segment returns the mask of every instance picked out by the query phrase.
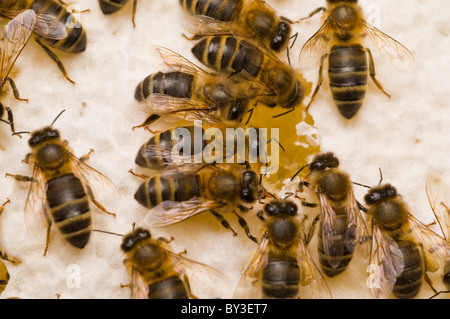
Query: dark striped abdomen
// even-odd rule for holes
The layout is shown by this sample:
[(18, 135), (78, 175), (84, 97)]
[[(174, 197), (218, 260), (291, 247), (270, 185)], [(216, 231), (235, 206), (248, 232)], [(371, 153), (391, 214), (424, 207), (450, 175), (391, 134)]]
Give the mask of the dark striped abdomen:
[(393, 289), (393, 293), (399, 298), (405, 299), (414, 297), (420, 289), (422, 284), (424, 273), (424, 262), (421, 248), (416, 243), (409, 241), (399, 241), (397, 244), (403, 255), (403, 261), (404, 265), (402, 274), (398, 277)]
[(353, 251), (349, 251), (344, 240), (348, 230), (347, 215), (344, 213), (336, 213), (334, 228), (333, 230), (335, 233), (332, 240), (330, 240), (331, 244), (330, 250), (331, 252), (329, 256), (325, 254), (323, 239), (322, 221), (319, 228), (318, 243), (319, 262), (325, 274), (331, 277), (340, 273), (346, 269), (353, 256)]
[(216, 0), (179, 0), (181, 6), (190, 13), (194, 15), (203, 15), (208, 16), (217, 20), (224, 21), (233, 21), (237, 20), (241, 11), (243, 3), (243, 0), (224, 0), (220, 1)]
[(86, 34), (80, 23), (76, 18), (69, 10), (65, 4), (58, 0), (36, 0), (33, 7), (34, 11), (38, 14), (47, 14), (55, 16), (57, 20), (65, 25), (68, 34), (65, 39), (57, 40), (53, 40), (43, 37), (41, 37), (42, 42), (52, 47), (66, 52), (75, 53), (85, 51), (87, 39), (86, 38)]
[(194, 79), (194, 75), (175, 71), (177, 72), (170, 72), (166, 73), (160, 72), (147, 76), (143, 81), (138, 84), (135, 91), (135, 100), (142, 101), (152, 94), (164, 94), (172, 97), (181, 98), (192, 98), (192, 90)]
[(114, 13), (115, 12), (122, 8), (128, 1), (129, 0), (99, 0), (99, 5), (102, 11), (105, 15)]
[(189, 299), (189, 293), (187, 288), (185, 284), (178, 275), (175, 275), (170, 277), (166, 278), (161, 281), (153, 283), (149, 285), (149, 290), (148, 299)]
[(183, 149), (180, 155), (195, 155), (197, 151), (202, 152), (206, 143), (203, 138), (203, 129), (201, 132), (202, 135), (197, 137), (201, 146), (200, 148), (196, 149), (195, 147), (195, 135), (194, 126), (186, 126), (171, 130), (167, 130), (155, 135), (141, 147), (135, 159), (135, 163), (143, 167), (154, 169), (162, 169), (173, 162), (171, 151), (176, 144), (181, 143), (182, 139), (180, 141), (176, 140), (172, 140), (172, 135), (174, 131), (177, 138), (180, 138), (176, 130), (179, 129), (181, 134), (189, 132), (190, 140), (190, 154)]
[(74, 246), (82, 249), (87, 243), (90, 237), (91, 229), (91, 214), (87, 195), (83, 185), (77, 177), (71, 173), (52, 179), (47, 182), (47, 189), (46, 193), (53, 220), (59, 230), (68, 242)]
[(199, 176), (194, 174), (195, 175), (189, 175), (177, 178), (165, 178), (158, 175), (150, 178), (140, 185), (134, 196), (139, 203), (145, 207), (152, 208), (165, 201), (171, 201), (180, 202), (187, 201), (195, 197), (200, 197), (200, 189)]
[(343, 116), (349, 119), (355, 115), (361, 106), (365, 95), (367, 85), (368, 69), (366, 51), (360, 44), (345, 46), (337, 45), (332, 47), (329, 56), (328, 74), (329, 74), (330, 87), (333, 98), (339, 110)]
[(300, 271), (297, 260), (293, 258), (280, 259), (276, 258), (270, 258), (263, 272), (262, 281), (262, 293), (265, 298), (292, 298), (297, 296), (299, 290), (300, 276)]
[(232, 36), (211, 36), (202, 38), (192, 49), (192, 52), (197, 59), (207, 66), (219, 72), (229, 75), (238, 73), (244, 70), (254, 77), (258, 76), (264, 58), (262, 53), (254, 46), (246, 41), (245, 48)]

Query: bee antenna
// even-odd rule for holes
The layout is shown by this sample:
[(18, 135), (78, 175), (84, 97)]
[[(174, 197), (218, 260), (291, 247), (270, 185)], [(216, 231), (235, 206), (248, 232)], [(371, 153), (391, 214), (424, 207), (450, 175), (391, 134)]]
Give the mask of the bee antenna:
[(112, 232), (102, 230), (96, 229), (94, 229), (91, 231), (98, 232), (109, 234), (118, 236), (123, 237), (124, 235)]
[(292, 176), (291, 181), (305, 168), (309, 166), (309, 164), (307, 164), (302, 167)]
[(367, 188), (369, 188), (370, 190), (371, 187), (367, 185), (361, 184), (356, 182), (352, 182), (353, 184)]
[(53, 125), (56, 121), (62, 114), (63, 113), (65, 112), (65, 109), (61, 111), (56, 117), (50, 125), (50, 126), (54, 126)]
[(382, 171), (381, 168), (379, 168), (380, 178), (378, 185), (380, 185), (383, 179)]

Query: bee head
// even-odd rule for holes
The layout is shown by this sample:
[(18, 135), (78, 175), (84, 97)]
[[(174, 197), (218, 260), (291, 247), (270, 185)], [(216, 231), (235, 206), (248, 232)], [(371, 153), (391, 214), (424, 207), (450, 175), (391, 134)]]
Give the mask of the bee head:
[(314, 159), (309, 166), (311, 172), (312, 171), (322, 171), (326, 169), (327, 168), (337, 168), (339, 165), (339, 160), (335, 157), (333, 153), (329, 152), (330, 153), (325, 153), (317, 155)]
[(284, 200), (276, 199), (271, 201), (264, 206), (264, 211), (267, 215), (268, 216), (274, 216), (280, 214), (285, 214), (291, 216), (296, 216), (298, 208), (296, 204), (292, 201), (288, 200)]
[(32, 133), (31, 137), (28, 142), (28, 143), (31, 148), (35, 147), (40, 144), (47, 141), (60, 138), (60, 134), (58, 130), (54, 129), (50, 126), (49, 126)]
[(138, 228), (134, 230), (131, 233), (124, 237), (121, 247), (122, 251), (127, 252), (131, 250), (138, 242), (144, 239), (151, 238), (151, 235), (149, 231), (142, 228)]
[(289, 40), (290, 35), (291, 31), (291, 27), (290, 27), (289, 23), (285, 22), (286, 21), (281, 21), (278, 25), (278, 29), (276, 34), (275, 36), (270, 43), (270, 47), (273, 51), (278, 52), (280, 52), (284, 46)]
[(398, 194), (396, 188), (389, 184), (388, 184), (378, 187), (371, 188), (364, 198), (366, 203), (370, 205), (371, 205), (375, 204), (381, 200), (383, 200), (396, 197)]

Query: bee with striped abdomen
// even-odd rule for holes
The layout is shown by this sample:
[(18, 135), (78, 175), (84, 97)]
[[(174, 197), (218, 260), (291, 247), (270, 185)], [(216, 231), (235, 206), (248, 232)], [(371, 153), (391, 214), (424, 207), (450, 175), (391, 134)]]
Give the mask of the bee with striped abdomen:
[(68, 147), (68, 142), (61, 139), (59, 131), (53, 128), (54, 120), (51, 125), (33, 132), (28, 142), (31, 150), (24, 161), (29, 162), (30, 158), (33, 168), (33, 177), (8, 174), (5, 175), (13, 177), (18, 181), (31, 182), (25, 208), (25, 220), (27, 228), (34, 226), (40, 222), (44, 222), (47, 227), (46, 245), (44, 255), (46, 255), (49, 243), (51, 226), (54, 223), (67, 242), (73, 246), (82, 249), (88, 243), (91, 232), (91, 211), (89, 203), (89, 199), (99, 208), (105, 212), (114, 216), (116, 215), (109, 212), (95, 199), (94, 195), (101, 191), (109, 190), (116, 191), (114, 184), (105, 176), (84, 163), (89, 157), (90, 153), (80, 158), (76, 157)]
[[(202, 285), (210, 289), (216, 287), (226, 287), (228, 284), (226, 277), (219, 271), (209, 266), (183, 257), (182, 253), (176, 254), (171, 251), (167, 245), (170, 241), (164, 238), (152, 238), (148, 230), (141, 228), (136, 228), (131, 233), (124, 237), (121, 248), (126, 256), (125, 263), (132, 278), (131, 283), (131, 298), (136, 299), (180, 299), (197, 298), (191, 291), (191, 284), (194, 288), (193, 293), (197, 285)], [(207, 297), (212, 298), (220, 297), (222, 294), (215, 289), (214, 293), (218, 293), (218, 295)]]
[[(107, 15), (112, 14), (116, 12), (122, 8), (127, 4), (128, 0), (99, 0), (99, 4), (103, 14)], [(137, 5), (137, 0), (133, 0), (133, 4), (132, 19), (133, 27), (136, 27), (135, 22), (135, 16)]]
[(59, 68), (68, 81), (75, 83), (69, 77), (62, 63), (56, 55), (49, 47), (54, 48), (69, 53), (77, 53), (85, 51), (87, 40), (86, 33), (80, 23), (71, 11), (67, 4), (60, 0), (4, 0), (0, 2), (0, 15), (12, 19), (18, 14), (25, 10), (32, 9), (39, 15), (52, 22), (54, 26), (49, 30), (43, 29), (45, 32), (38, 32), (41, 30), (34, 30), (37, 36), (36, 41), (44, 50), (57, 64)]
[(301, 74), (297, 72), (289, 65), (283, 62), (262, 44), (256, 41), (243, 29), (232, 24), (231, 28), (232, 32), (210, 35), (208, 31), (200, 31), (192, 30), (193, 34), (200, 39), (191, 50), (195, 57), (205, 65), (210, 68), (228, 76), (232, 76), (244, 72), (263, 84), (272, 91), (272, 95), (261, 96), (257, 101), (270, 107), (279, 106), (283, 108), (293, 108), (300, 105), (304, 98), (306, 83)]
[(408, 67), (414, 64), (414, 57), (411, 52), (395, 40), (369, 24), (364, 20), (362, 10), (355, 0), (327, 0), (327, 8), (319, 8), (309, 16), (324, 10), (328, 15), (321, 28), (306, 42), (301, 51), (299, 59), (300, 65), (306, 68), (310, 65), (320, 64), (318, 82), (307, 107), (308, 109), (316, 96), (323, 81), (323, 64), (328, 57), (328, 75), (333, 99), (341, 114), (348, 119), (352, 118), (358, 111), (363, 103), (367, 86), (368, 74), (380, 90), (390, 98), (376, 78), (374, 63), (370, 49), (363, 46), (362, 41), (363, 37), (368, 35), (380, 52), (387, 55), (392, 61), (402, 67)]
[[(431, 175), (427, 178), (426, 185), (426, 191), (429, 203), (435, 216), (444, 237), (448, 242), (450, 239), (450, 209), (448, 205), (450, 202), (450, 187), (442, 181), (441, 177), (431, 176)], [(450, 250), (444, 260), (442, 280), (447, 290), (438, 292), (432, 297), (434, 297), (442, 293), (450, 293)]]
[(389, 296), (391, 292), (399, 298), (412, 298), (418, 294), (427, 271), (436, 272), (439, 268), (438, 262), (446, 260), (450, 247), (449, 242), (435, 233), (427, 226), (413, 216), (406, 204), (393, 186), (386, 184), (371, 188), (364, 198), (367, 205), (367, 213), (372, 219), (372, 246), (370, 256), (370, 262), (371, 270), (369, 278), (373, 284), (369, 285), (372, 294), (377, 298)]
[[(264, 233), (258, 248), (254, 254), (250, 263), (238, 283), (234, 297), (239, 298), (307, 298), (315, 297), (324, 298), (332, 298), (325, 280), (313, 260), (307, 248), (310, 238), (306, 235), (302, 226), (297, 219), (298, 206), (292, 201), (284, 199), (275, 199), (264, 205), (263, 211), (259, 215), (265, 224)], [(265, 212), (265, 217), (261, 214)]]
[(238, 235), (230, 225), (217, 210), (228, 208), (238, 217), (240, 225), (244, 228), (247, 236), (254, 241), (258, 241), (250, 233), (247, 223), (235, 210), (237, 208), (244, 212), (250, 209), (242, 204), (251, 204), (262, 198), (264, 192), (257, 173), (247, 166), (236, 164), (227, 168), (222, 168), (212, 165), (203, 165), (199, 168), (190, 164), (186, 164), (173, 173), (166, 176), (164, 173), (147, 178), (145, 182), (140, 185), (134, 196), (139, 203), (150, 210), (145, 219), (146, 223), (153, 227), (162, 227), (180, 222), (197, 214), (208, 211), (212, 213), (222, 224), (226, 228), (231, 230), (234, 236)]
[[(0, 294), (5, 290), (10, 278), (6, 265), (0, 260)], [(7, 253), (4, 251), (0, 250), (0, 259), (11, 262), (11, 263), (16, 264), (20, 263), (20, 260), (14, 259), (9, 257)], [(10, 201), (9, 198), (7, 201), (0, 206), (0, 216), (3, 212), (5, 207)]]
[(189, 117), (196, 119), (203, 119), (216, 124), (225, 122), (235, 127), (247, 112), (252, 99), (262, 95), (268, 95), (272, 92), (262, 84), (244, 73), (231, 78), (205, 71), (171, 50), (161, 47), (155, 47), (166, 64), (170, 68), (169, 72), (159, 72), (148, 76), (137, 85), (135, 92), (135, 99), (142, 103), (146, 109), (152, 114), (141, 126), (147, 125), (161, 116), (173, 116), (177, 119)]
[(330, 276), (334, 276), (340, 273), (346, 269), (354, 255), (355, 249), (367, 239), (368, 233), (366, 225), (353, 191), (352, 182), (347, 174), (339, 169), (339, 161), (333, 153), (323, 153), (317, 155), (308, 165), (310, 172), (303, 181), (300, 182), (300, 192), (303, 192), (303, 186), (312, 187), (319, 200), (320, 212), (319, 244), (318, 247), (320, 264), (324, 273)]
[(237, 23), (254, 34), (259, 41), (275, 52), (280, 52), (287, 47), (291, 34), (291, 21), (284, 17), (278, 16), (273, 8), (270, 7), (266, 2), (259, 0), (227, 0), (223, 1), (205, 0), (194, 1), (184, 0), (179, 0), (180, 4), (186, 11), (195, 16), (205, 16), (214, 19), (215, 28), (227, 28), (227, 23), (220, 23), (220, 21)]

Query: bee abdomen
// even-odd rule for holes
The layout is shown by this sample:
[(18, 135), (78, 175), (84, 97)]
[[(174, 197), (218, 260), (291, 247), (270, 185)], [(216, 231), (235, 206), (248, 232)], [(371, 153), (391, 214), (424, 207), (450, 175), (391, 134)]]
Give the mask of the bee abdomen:
[(362, 46), (357, 44), (349, 46), (333, 46), (330, 52), (328, 71), (331, 91), (334, 100), (339, 110), (344, 117), (349, 118), (353, 117), (357, 112), (361, 106), (366, 93), (368, 70), (366, 52)]
[(262, 292), (264, 297), (271, 298), (292, 298), (298, 295), (300, 279), (300, 270), (296, 259), (292, 258), (287, 258), (282, 260), (277, 258), (270, 258), (263, 272), (262, 282)]
[(99, 0), (99, 4), (102, 11), (105, 15), (114, 13), (124, 6), (128, 1), (129, 0)]
[(251, 76), (257, 77), (263, 60), (263, 54), (255, 47), (247, 42), (245, 49), (233, 36), (210, 36), (202, 39), (192, 48), (192, 52), (197, 59), (207, 66), (215, 70), (229, 75), (241, 72), (243, 70), (247, 71)]
[(66, 38), (59, 40), (54, 40), (43, 37), (40, 37), (42, 41), (54, 48), (67, 52), (76, 53), (85, 51), (87, 40), (85, 31), (74, 15), (68, 10), (67, 6), (58, 1), (52, 0), (36, 0), (32, 9), (38, 14), (47, 14), (55, 16), (57, 20), (65, 25), (68, 34)]
[(180, 202), (187, 201), (195, 197), (199, 197), (200, 193), (199, 176), (194, 174), (195, 175), (189, 175), (177, 178), (166, 178), (159, 176), (155, 176), (150, 178), (139, 187), (134, 196), (139, 203), (145, 207), (152, 208), (165, 201), (171, 201)]
[(152, 94), (163, 94), (178, 98), (192, 98), (192, 90), (194, 79), (194, 75), (180, 72), (173, 72), (165, 73), (159, 72), (148, 76), (141, 82), (137, 85), (135, 92), (135, 100), (142, 101)]
[(318, 244), (319, 262), (325, 274), (332, 277), (344, 271), (348, 266), (353, 256), (353, 251), (349, 251), (345, 241), (347, 230), (347, 216), (344, 214), (337, 214), (336, 217), (335, 234), (333, 240), (331, 240), (330, 245), (329, 251), (335, 251), (335, 254), (326, 255), (324, 247), (323, 239), (322, 234), (322, 224), (319, 229), (318, 240), (319, 238)]
[(47, 182), (47, 198), (54, 222), (59, 230), (68, 242), (74, 246), (82, 249), (87, 243), (90, 237), (91, 229), (91, 215), (87, 196), (84, 187), (80, 180), (71, 173), (55, 178)]
[(222, 1), (210, 0), (180, 0), (181, 6), (190, 13), (194, 15), (203, 15), (208, 16), (217, 20), (224, 21), (233, 21), (239, 17), (239, 14), (242, 8), (243, 2), (242, 0), (226, 0)]
[(392, 292), (399, 298), (405, 299), (412, 298), (417, 294), (421, 287), (424, 273), (424, 266), (421, 249), (416, 243), (409, 241), (399, 241), (398, 246), (403, 255), (403, 262), (404, 264), (403, 271), (397, 279)]
[(163, 280), (149, 285), (149, 290), (148, 299), (189, 299), (189, 293), (184, 282), (183, 282), (179, 276), (175, 275)]

